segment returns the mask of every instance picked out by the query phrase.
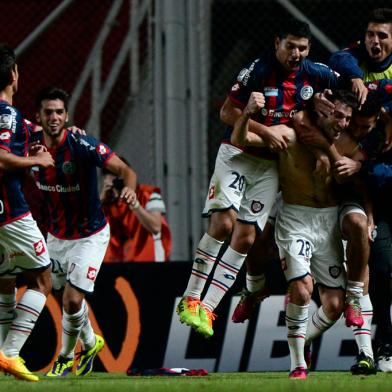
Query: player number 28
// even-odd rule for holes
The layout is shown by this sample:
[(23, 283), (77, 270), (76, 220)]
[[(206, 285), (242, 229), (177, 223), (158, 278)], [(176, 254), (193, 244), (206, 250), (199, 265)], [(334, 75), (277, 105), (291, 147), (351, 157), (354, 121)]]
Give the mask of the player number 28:
[(300, 243), (300, 250), (298, 254), (301, 256), (309, 257), (310, 253), (310, 243), (307, 241), (301, 240), (303, 239), (299, 239), (298, 238), (297, 243)]

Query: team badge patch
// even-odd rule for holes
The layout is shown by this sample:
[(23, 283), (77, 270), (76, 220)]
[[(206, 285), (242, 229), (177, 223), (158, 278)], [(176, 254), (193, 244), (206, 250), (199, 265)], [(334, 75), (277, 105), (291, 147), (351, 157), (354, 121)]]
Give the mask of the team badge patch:
[(87, 279), (94, 281), (95, 281), (97, 274), (97, 269), (92, 267), (89, 267), (88, 270), (87, 275)]
[(267, 97), (273, 96), (276, 97), (278, 96), (278, 89), (274, 87), (265, 87), (264, 90), (264, 95)]
[(39, 241), (33, 244), (33, 245), (35, 252), (36, 256), (40, 256), (41, 255), (45, 252), (45, 248), (43, 240), (39, 240)]
[(339, 266), (330, 266), (329, 269), (329, 273), (331, 277), (335, 279), (338, 278), (342, 271), (342, 268)]
[(252, 201), (251, 206), (251, 211), (254, 213), (258, 213), (263, 209), (264, 205), (259, 201), (254, 201), (256, 200)]
[(11, 129), (12, 127), (12, 116), (9, 114), (2, 114), (4, 115), (0, 115), (0, 128), (7, 129)]
[(63, 163), (62, 168), (63, 173), (68, 174), (73, 174), (75, 171), (75, 166), (74, 162), (70, 161), (67, 161)]
[[(0, 140), (5, 141), (10, 141), (11, 137), (11, 131), (8, 130), (4, 130), (0, 132)], [(1, 127), (1, 123), (0, 125)]]
[(97, 152), (101, 155), (104, 155), (108, 153), (108, 150), (106, 146), (102, 144), (99, 144), (96, 148)]
[(303, 100), (308, 100), (312, 97), (313, 93), (313, 88), (310, 86), (305, 86), (301, 89), (300, 94), (300, 95)]

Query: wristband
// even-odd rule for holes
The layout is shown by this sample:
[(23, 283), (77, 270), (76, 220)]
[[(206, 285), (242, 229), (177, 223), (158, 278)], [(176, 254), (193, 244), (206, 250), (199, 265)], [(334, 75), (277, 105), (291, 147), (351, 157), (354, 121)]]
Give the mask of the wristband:
[(133, 206), (131, 204), (129, 205), (131, 210), (138, 210), (140, 207), (140, 203), (137, 199), (135, 203)]

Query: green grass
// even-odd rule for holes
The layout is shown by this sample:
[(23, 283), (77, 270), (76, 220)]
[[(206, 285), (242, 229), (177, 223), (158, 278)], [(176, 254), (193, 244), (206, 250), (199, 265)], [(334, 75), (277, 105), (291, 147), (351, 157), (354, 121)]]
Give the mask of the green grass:
[(16, 380), (10, 376), (0, 375), (0, 392), (26, 391), (30, 392), (39, 391), (51, 392), (74, 391), (92, 392), (103, 391), (113, 392), (122, 391), (143, 391), (173, 392), (234, 391), (238, 392), (249, 391), (258, 391), (262, 392), (271, 391), (305, 391), (320, 392), (325, 391), (332, 392), (347, 391), (364, 392), (375, 391), (379, 392), (386, 391), (392, 391), (392, 374), (380, 373), (374, 376), (365, 377), (352, 375), (346, 372), (311, 372), (307, 380), (289, 380), (287, 372), (249, 373), (215, 373), (202, 377), (129, 377), (123, 374), (94, 373), (84, 378), (71, 375), (61, 379), (50, 379), (42, 377), (40, 382), (32, 383)]

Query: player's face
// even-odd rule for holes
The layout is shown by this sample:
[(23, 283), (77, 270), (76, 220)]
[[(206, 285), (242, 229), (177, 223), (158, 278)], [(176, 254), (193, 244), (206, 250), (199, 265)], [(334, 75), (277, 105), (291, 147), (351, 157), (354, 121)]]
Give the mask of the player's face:
[(349, 133), (358, 141), (359, 141), (372, 131), (376, 125), (379, 116), (375, 115), (370, 117), (363, 116), (359, 114), (354, 114), (350, 122), (348, 129)]
[(64, 106), (64, 102), (58, 98), (53, 100), (46, 100), (42, 101), (40, 110), (37, 117), (42, 126), (44, 131), (48, 136), (56, 138), (62, 134), (65, 124), (68, 119), (68, 114)]
[(371, 59), (376, 62), (381, 62), (392, 53), (392, 23), (369, 23), (365, 35), (365, 43), (366, 49)]
[(341, 102), (338, 100), (334, 102), (335, 106), (334, 112), (325, 118), (323, 126), (324, 132), (331, 140), (337, 138), (343, 130), (347, 128), (350, 122), (352, 114), (352, 108)]
[(308, 56), (310, 48), (310, 43), (308, 38), (300, 37), (296, 37), (292, 35), (288, 35), (285, 39), (276, 38), (275, 42), (276, 58), (284, 68), (286, 71), (293, 72), (299, 70), (302, 60)]

